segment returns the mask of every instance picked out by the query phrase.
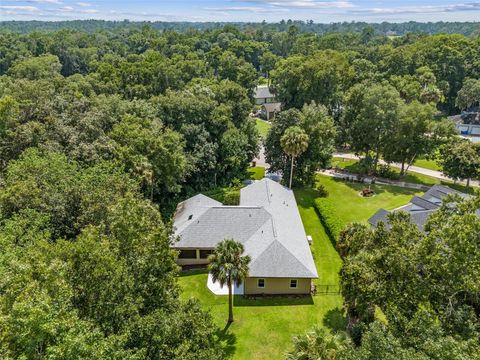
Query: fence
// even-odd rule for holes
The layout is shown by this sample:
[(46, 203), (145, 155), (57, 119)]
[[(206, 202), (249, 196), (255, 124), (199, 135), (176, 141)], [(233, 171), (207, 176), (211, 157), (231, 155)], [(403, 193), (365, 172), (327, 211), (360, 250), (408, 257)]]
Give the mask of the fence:
[(313, 291), (313, 295), (335, 295), (340, 294), (340, 286), (338, 285), (315, 285)]

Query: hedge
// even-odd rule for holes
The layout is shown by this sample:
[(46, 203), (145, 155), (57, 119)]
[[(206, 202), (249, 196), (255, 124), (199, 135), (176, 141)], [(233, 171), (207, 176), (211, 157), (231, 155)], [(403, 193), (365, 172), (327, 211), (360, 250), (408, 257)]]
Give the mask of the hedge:
[(338, 218), (335, 214), (334, 208), (330, 202), (326, 199), (321, 198), (315, 200), (314, 204), (320, 219), (325, 228), (328, 235), (334, 243), (338, 240), (340, 233), (344, 227), (344, 224), (340, 222)]

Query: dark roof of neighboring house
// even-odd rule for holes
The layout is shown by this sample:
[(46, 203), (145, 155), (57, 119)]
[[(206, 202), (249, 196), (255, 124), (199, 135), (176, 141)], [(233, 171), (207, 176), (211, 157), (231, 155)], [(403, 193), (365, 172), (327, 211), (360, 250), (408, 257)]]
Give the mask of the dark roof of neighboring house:
[(255, 89), (255, 98), (258, 99), (273, 98), (276, 96), (270, 92), (270, 90), (268, 86), (257, 86)]
[[(450, 194), (454, 193), (464, 198), (468, 198), (469, 195), (442, 185), (433, 185), (422, 197), (414, 196), (409, 204), (392, 211), (407, 211), (410, 215), (411, 221), (417, 225), (419, 229), (423, 230), (426, 223), (430, 215), (434, 213), (441, 205), (443, 199)], [(377, 226), (379, 222), (384, 222), (388, 227), (388, 216), (390, 212), (384, 209), (380, 209), (367, 221), (373, 226)]]
[(177, 248), (214, 248), (218, 243), (227, 238), (232, 238), (242, 243), (245, 248), (245, 253), (251, 257), (251, 262), (249, 266), (249, 277), (318, 278), (316, 269), (293, 192), (289, 189), (269, 179), (264, 179), (241, 189), (240, 206), (225, 206), (214, 200), (202, 195), (198, 195), (185, 201), (178, 206), (174, 219), (175, 234), (180, 238), (172, 247)]
[(461, 114), (450, 116), (449, 119), (458, 125), (464, 124), (471, 125), (480, 125), (480, 109), (476, 108), (475, 109), (467, 111), (462, 112)]

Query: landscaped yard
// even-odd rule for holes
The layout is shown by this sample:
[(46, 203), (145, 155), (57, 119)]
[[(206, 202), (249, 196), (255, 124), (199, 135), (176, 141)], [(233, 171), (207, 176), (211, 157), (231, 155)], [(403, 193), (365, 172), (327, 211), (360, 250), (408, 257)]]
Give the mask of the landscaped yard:
[(261, 137), (262, 138), (266, 138), (267, 134), (271, 127), (271, 124), (263, 120), (257, 118), (256, 121), (256, 127)]
[[(247, 300), (242, 297), (236, 297), (234, 311), (235, 321), (229, 328), (225, 329), (228, 312), (226, 296), (215, 296), (206, 288), (207, 274), (204, 270), (183, 274), (178, 280), (183, 289), (182, 298), (197, 297), (204, 307), (210, 311), (216, 324), (220, 327), (219, 335), (226, 350), (235, 359), (281, 359), (284, 353), (290, 349), (292, 337), (305, 332), (318, 323), (330, 329), (341, 328), (344, 321), (341, 314), (342, 298), (337, 294), (319, 295), (303, 298), (279, 298), (256, 300)], [(336, 215), (345, 223), (352, 221), (365, 221), (377, 210), (382, 207), (392, 209), (407, 203), (415, 192), (397, 187), (381, 186), (373, 186), (379, 195), (372, 198), (362, 198), (357, 194), (362, 185), (358, 184), (349, 184), (320, 175), (318, 179), (328, 191), (330, 195), (325, 199), (335, 204)], [(341, 260), (334, 248), (321, 223), (313, 204), (318, 192), (310, 188), (303, 188), (295, 191), (299, 209), (307, 234), (313, 236), (312, 250), (320, 278), (314, 282), (318, 285), (338, 286), (339, 280), (338, 273), (341, 267)]]
[[(408, 171), (407, 175), (401, 178), (401, 181), (409, 182), (414, 183), (430, 186), (437, 184), (443, 184), (464, 192), (471, 192), (471, 189), (467, 189), (464, 185), (459, 184), (455, 184), (451, 181), (442, 180), (426, 175), (418, 173), (412, 171)], [(339, 158), (335, 157), (332, 161), (332, 166), (342, 168), (350, 171), (353, 173), (358, 173), (358, 160), (350, 159)], [(419, 160), (423, 167), (417, 163), (414, 165), (426, 168), (439, 171), (437, 169), (433, 169), (435, 163), (431, 161), (425, 160)], [(392, 166), (392, 170), (399, 173), (399, 169)]]

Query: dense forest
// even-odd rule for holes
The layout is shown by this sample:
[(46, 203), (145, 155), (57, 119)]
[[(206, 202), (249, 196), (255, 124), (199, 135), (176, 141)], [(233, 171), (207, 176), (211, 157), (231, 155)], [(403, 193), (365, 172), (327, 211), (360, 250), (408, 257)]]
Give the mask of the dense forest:
[[(334, 147), (347, 145), (358, 154), (371, 155), (375, 167), (380, 157), (410, 166), (416, 156), (432, 154), (453, 135), (452, 125), (442, 118), (480, 101), (476, 93), (464, 103), (458, 99), (459, 90), (468, 95), (473, 80), (480, 78), (480, 40), (477, 23), (375, 24), (350, 23), (326, 25), (294, 22), (275, 24), (209, 25), (183, 24), (86, 21), (68, 23), (2, 22), (0, 31), (0, 357), (8, 359), (219, 359), (224, 357), (211, 317), (196, 301), (181, 302), (175, 254), (169, 247), (173, 239), (170, 217), (178, 201), (198, 192), (239, 184), (260, 147), (260, 137), (249, 114), (254, 107), (253, 94), (256, 83), (269, 83), (284, 107), (265, 142), (266, 155), (273, 168), (288, 174), (288, 159), (280, 149), (281, 135), (291, 126), (299, 126), (308, 136), (312, 145), (297, 161), (296, 183), (310, 183), (317, 169), (328, 166)], [(338, 342), (338, 348), (349, 349), (347, 359), (456, 359), (479, 358), (479, 222), (475, 215), (479, 200), (456, 201), (461, 211), (454, 214), (447, 204), (431, 222), (431, 234), (418, 233), (406, 219), (396, 219), (393, 228), (355, 231), (354, 249), (349, 242), (348, 232), (342, 235), (349, 253), (341, 276), (347, 314), (355, 321), (350, 341)], [(453, 242), (454, 234), (461, 234), (467, 249)], [(402, 282), (392, 281), (392, 265)], [(457, 32), (466, 34), (428, 34), (439, 32)], [(406, 36), (384, 36), (389, 31)], [(442, 278), (442, 271), (456, 276)]]
[(376, 23), (356, 22), (316, 23), (312, 20), (306, 21), (288, 19), (277, 23), (257, 23), (187, 22), (167, 22), (157, 21), (139, 22), (126, 20), (122, 21), (90, 20), (50, 21), (0, 21), (0, 29), (8, 30), (21, 33), (26, 33), (34, 31), (57, 31), (63, 29), (79, 30), (90, 32), (103, 30), (110, 31), (117, 29), (127, 29), (140, 28), (144, 26), (149, 26), (157, 30), (173, 30), (177, 31), (208, 30), (219, 29), (231, 24), (244, 31), (274, 31), (278, 32), (287, 31), (291, 25), (295, 25), (302, 32), (314, 32), (318, 34), (337, 32), (360, 32), (367, 26), (372, 26), (377, 35), (395, 35), (400, 36), (410, 33), (443, 34), (462, 34), (467, 36), (479, 34), (480, 26), (479, 22), (430, 22), (426, 23), (410, 21), (411, 22), (393, 23), (388, 22)]

